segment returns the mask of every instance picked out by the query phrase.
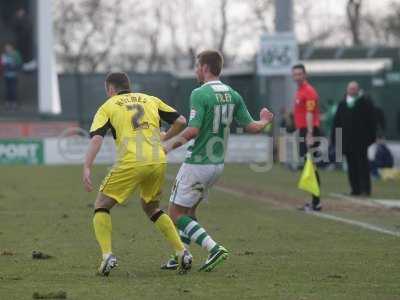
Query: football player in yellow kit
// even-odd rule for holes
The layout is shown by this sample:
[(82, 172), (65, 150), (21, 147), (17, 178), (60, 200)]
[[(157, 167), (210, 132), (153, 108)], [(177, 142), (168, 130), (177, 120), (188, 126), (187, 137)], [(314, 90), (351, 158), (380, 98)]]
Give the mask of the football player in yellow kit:
[(111, 239), (112, 225), (110, 211), (114, 205), (123, 203), (136, 189), (140, 189), (140, 196), (143, 210), (161, 232), (172, 247), (180, 260), (179, 272), (184, 273), (191, 268), (192, 256), (185, 248), (170, 217), (159, 208), (159, 201), (164, 180), (166, 167), (166, 156), (161, 144), (160, 129), (161, 120), (171, 124), (170, 128), (162, 138), (167, 140), (181, 132), (186, 124), (186, 119), (175, 110), (156, 97), (131, 91), (131, 86), (128, 76), (124, 73), (110, 73), (105, 80), (105, 86), (108, 98), (104, 104), (98, 109), (90, 129), (91, 140), (86, 156), (83, 169), (83, 184), (88, 192), (93, 190), (91, 179), (91, 168), (98, 152), (101, 147), (105, 134), (110, 129), (114, 138), (117, 151), (117, 157), (114, 165), (101, 184), (95, 203), (93, 223), (96, 238), (101, 249), (103, 257), (99, 270), (99, 275), (108, 276), (111, 270), (118, 265), (116, 257), (112, 252)]

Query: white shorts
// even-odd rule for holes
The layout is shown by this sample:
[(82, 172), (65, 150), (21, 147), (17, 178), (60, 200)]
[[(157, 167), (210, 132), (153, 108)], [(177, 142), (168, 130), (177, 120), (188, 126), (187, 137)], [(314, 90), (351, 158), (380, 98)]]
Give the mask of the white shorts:
[(224, 164), (210, 164), (206, 165), (190, 164), (183, 163), (179, 170), (171, 192), (170, 202), (187, 208), (194, 207), (199, 202), (203, 200), (207, 200), (209, 188), (211, 188), (216, 182), (222, 173), (224, 168)]

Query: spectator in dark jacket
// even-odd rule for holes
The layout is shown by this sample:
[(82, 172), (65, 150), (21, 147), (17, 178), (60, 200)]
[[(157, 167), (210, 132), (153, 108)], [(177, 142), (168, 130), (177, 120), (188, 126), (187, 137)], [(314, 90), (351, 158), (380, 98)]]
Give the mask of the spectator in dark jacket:
[(348, 168), (348, 176), (351, 188), (351, 194), (369, 196), (371, 193), (371, 185), (369, 165), (367, 154), (368, 147), (375, 142), (376, 136), (376, 121), (375, 108), (368, 96), (362, 93), (357, 82), (353, 81), (348, 84), (345, 98), (339, 104), (334, 119), (332, 137), (332, 141), (336, 140), (336, 129), (342, 128), (342, 145), (343, 153), (346, 157)]
[(384, 168), (393, 168), (394, 164), (394, 159), (392, 154), (390, 150), (387, 146), (383, 137), (379, 137), (376, 142), (376, 150), (373, 161), (370, 161), (371, 175), (375, 178), (380, 178), (379, 171), (379, 169)]
[(13, 110), (17, 107), (17, 94), (18, 78), (18, 74), (21, 64), (21, 58), (18, 52), (14, 48), (11, 44), (5, 44), (5, 50), (1, 57), (1, 63), (4, 80), (5, 91), (6, 107)]

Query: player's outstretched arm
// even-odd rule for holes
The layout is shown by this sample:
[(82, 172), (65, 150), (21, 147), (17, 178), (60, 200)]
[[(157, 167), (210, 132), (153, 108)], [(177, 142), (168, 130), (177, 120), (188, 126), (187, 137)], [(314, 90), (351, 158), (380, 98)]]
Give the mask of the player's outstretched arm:
[(92, 192), (93, 188), (91, 180), (91, 168), (96, 157), (101, 147), (103, 141), (103, 137), (99, 135), (94, 135), (91, 139), (89, 145), (85, 158), (85, 160), (83, 168), (83, 178), (82, 178), (85, 189), (88, 192)]
[(163, 142), (167, 141), (172, 138), (178, 135), (185, 128), (187, 121), (186, 123), (186, 119), (184, 116), (180, 115), (173, 123), (169, 129), (164, 133), (161, 136), (161, 141)]
[(261, 109), (260, 114), (260, 119), (261, 120), (252, 122), (245, 127), (246, 132), (253, 133), (258, 133), (262, 131), (273, 119), (274, 114), (267, 109), (265, 107)]
[(188, 127), (184, 130), (180, 133), (180, 134), (169, 140), (164, 144), (164, 149), (166, 153), (167, 153), (185, 144), (191, 140), (197, 137), (199, 133), (199, 128), (193, 127)]

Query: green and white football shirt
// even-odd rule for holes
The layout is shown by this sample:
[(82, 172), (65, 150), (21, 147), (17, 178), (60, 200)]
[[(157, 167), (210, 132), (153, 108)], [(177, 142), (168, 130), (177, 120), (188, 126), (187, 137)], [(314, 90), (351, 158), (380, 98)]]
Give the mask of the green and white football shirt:
[(196, 139), (191, 141), (188, 148), (185, 163), (194, 164), (224, 164), (225, 152), (229, 135), (230, 125), (233, 119), (241, 126), (245, 127), (253, 121), (248, 111), (240, 94), (227, 85), (224, 84), (220, 81), (212, 81), (204, 84), (193, 91), (190, 98), (191, 104), (190, 118), (188, 126), (199, 128), (199, 134)]

